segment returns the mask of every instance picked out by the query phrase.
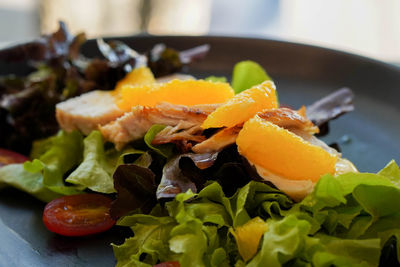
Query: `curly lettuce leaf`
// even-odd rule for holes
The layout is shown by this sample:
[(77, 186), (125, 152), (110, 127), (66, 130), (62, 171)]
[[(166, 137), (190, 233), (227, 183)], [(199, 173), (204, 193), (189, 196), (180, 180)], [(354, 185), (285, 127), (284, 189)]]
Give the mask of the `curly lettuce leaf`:
[[(400, 200), (399, 175), (400, 170), (396, 163), (392, 161), (381, 171), (377, 174), (363, 173), (350, 173), (334, 177), (327, 175), (322, 177), (317, 184), (312, 194), (307, 197), (300, 203), (295, 206), (289, 213), (295, 214), (299, 218), (304, 219), (311, 223), (312, 227), (311, 233), (326, 234), (345, 240), (350, 239), (377, 239), (379, 244), (380, 250), (384, 249), (386, 243), (393, 237), (398, 241), (399, 233), (399, 228), (400, 208), (398, 204)], [(397, 256), (398, 263), (400, 261), (399, 255)]]
[(400, 188), (400, 169), (396, 162), (393, 160), (392, 160), (380, 171), (377, 174), (385, 177), (391, 180), (391, 182), (399, 188)]
[[(168, 261), (172, 253), (169, 247), (169, 243), (168, 242), (171, 231), (177, 224), (172, 217), (157, 217), (149, 215), (139, 214), (126, 217), (120, 220), (117, 224), (124, 226), (129, 226), (135, 234), (135, 236), (128, 239), (121, 245), (117, 245), (113, 244), (114, 253), (117, 260), (117, 267), (122, 266), (152, 266), (158, 262)], [(141, 259), (142, 255), (145, 256), (145, 260)]]
[(30, 158), (34, 159), (38, 159), (50, 149), (53, 143), (51, 136), (50, 138), (41, 139), (39, 140), (35, 140), (32, 144), (32, 148), (30, 154)]
[[(400, 208), (395, 204), (397, 199), (400, 201), (400, 189), (394, 181), (386, 177), (378, 174), (362, 173), (348, 173), (335, 177), (328, 175), (321, 177), (314, 189), (313, 193), (308, 196), (299, 204), (300, 210), (310, 214), (314, 223), (326, 226), (329, 224), (334, 227), (329, 232), (334, 231), (338, 224), (350, 227), (348, 231), (341, 229), (342, 236), (346, 232), (348, 236), (355, 237), (361, 236), (371, 223), (383, 217), (392, 215), (400, 212)], [(391, 165), (381, 171), (385, 172), (390, 168), (396, 169)]]
[(182, 266), (204, 267), (206, 266), (203, 261), (203, 257), (207, 250), (208, 244), (207, 236), (203, 230), (202, 227), (208, 228), (208, 226), (203, 226), (199, 220), (191, 220), (180, 224), (176, 226), (171, 230), (169, 242), (170, 249), (175, 253), (180, 255), (179, 261)]
[(36, 154), (40, 157), (30, 162), (25, 162), (24, 165), (25, 170), (32, 173), (41, 173), (43, 177), (43, 185), (52, 191), (60, 194), (67, 195), (80, 193), (84, 188), (81, 186), (67, 186), (64, 182), (64, 174), (80, 163), (82, 159), (83, 143), (83, 138), (81, 134), (76, 131), (69, 133), (62, 131), (60, 131), (57, 135), (50, 137), (49, 140), (43, 143), (47, 147), (46, 152)]
[(266, 184), (252, 181), (245, 186), (238, 190), (237, 194), (232, 197), (231, 202), (235, 210), (233, 218), (233, 226), (236, 227), (244, 224), (256, 215), (266, 219), (270, 217), (275, 218), (282, 218), (284, 210), (288, 210), (294, 203), (284, 194), (280, 191)]
[[(170, 253), (166, 258), (159, 256), (154, 252), (145, 255), (145, 259), (152, 259), (147, 263), (154, 264), (164, 261), (177, 260), (184, 266), (264, 266), (267, 262), (269, 266), (386, 266), (399, 261), (399, 247), (392, 244), (400, 238), (400, 207), (396, 204), (400, 203), (399, 175), (399, 167), (392, 161), (379, 174), (351, 173), (338, 176), (325, 175), (317, 183), (313, 192), (301, 202), (295, 205), (280, 191), (262, 183), (252, 182), (241, 188), (231, 197), (226, 197), (221, 186), (214, 181), (197, 194), (190, 191), (178, 194), (174, 199), (166, 204), (168, 213), (174, 224), (169, 235), (162, 238), (163, 245), (168, 247)], [(243, 258), (231, 233), (237, 233), (255, 217), (261, 217), (260, 222), (265, 221), (267, 230), (263, 236), (254, 256), (254, 249)], [(123, 219), (125, 225), (133, 227), (139, 226), (127, 216)], [(250, 231), (245, 231), (241, 239), (246, 240), (253, 238)], [(137, 239), (143, 234), (134, 231)], [(137, 249), (130, 253), (137, 255)]]
[(190, 190), (185, 193), (178, 194), (174, 201), (172, 201), (166, 204), (169, 214), (175, 218), (179, 223), (183, 223), (194, 220), (198, 220), (203, 223), (212, 223), (219, 226), (226, 226), (231, 224), (230, 208), (230, 204), (227, 198), (226, 199), (222, 193), (221, 195), (222, 189), (217, 183), (213, 183), (201, 191), (198, 195), (191, 192)]
[[(42, 185), (57, 193), (66, 195), (79, 193), (87, 188), (93, 191), (103, 193), (115, 193), (114, 181), (112, 176), (117, 166), (126, 162), (134, 162), (140, 166), (149, 167), (152, 161), (152, 157), (143, 151), (130, 148), (120, 151), (104, 146), (103, 138), (99, 131), (94, 131), (85, 138), (78, 132), (67, 133), (62, 131), (57, 135), (43, 140), (39, 140), (34, 143), (31, 155), (34, 160), (24, 164), (25, 170), (32, 173), (39, 173), (43, 176)], [(66, 178), (64, 183), (64, 176)]]
[(299, 255), (305, 248), (306, 243), (305, 242), (311, 227), (307, 221), (298, 219), (294, 216), (290, 215), (283, 219), (276, 221), (272, 220), (268, 221), (268, 230), (264, 235), (263, 242), (260, 251), (246, 266), (249, 267), (254, 267), (261, 266), (266, 263), (272, 267), (278, 267)]
[(67, 182), (81, 186), (84, 188), (88, 188), (96, 192), (107, 193), (111, 193), (115, 192), (112, 174), (114, 172), (117, 160), (120, 155), (113, 155), (105, 152), (104, 148), (102, 134), (98, 131), (92, 131), (83, 141), (84, 146), (83, 157), (83, 161), (66, 179)]
[(321, 266), (377, 266), (379, 262), (380, 252), (380, 242), (378, 238), (361, 240), (349, 239), (343, 239), (321, 234), (310, 237), (311, 225), (308, 221), (300, 219), (293, 215), (289, 215), (281, 220), (276, 220), (272, 219), (267, 221), (269, 230), (264, 234), (263, 241), (259, 252), (245, 267), (262, 266), (266, 263), (270, 266), (295, 266), (301, 263), (301, 265)]
[(61, 131), (56, 135), (43, 140), (36, 141), (33, 145), (33, 149), (31, 155), (33, 161), (2, 167), (0, 174), (0, 182), (17, 188), (43, 201), (47, 202), (62, 195), (67, 195), (80, 193), (83, 187), (77, 186), (70, 186), (64, 183), (64, 176), (81, 162), (82, 156), (82, 142), (83, 138), (81, 134), (77, 132), (68, 133)]
[(314, 266), (318, 267), (329, 266), (362, 266), (369, 267), (378, 266), (381, 251), (380, 246), (380, 241), (378, 238), (372, 239), (365, 239), (361, 240), (353, 239), (342, 239), (320, 234), (315, 237), (318, 242), (313, 248), (317, 250), (312, 256), (311, 260)]
[[(285, 203), (280, 200), (282, 193), (264, 184), (256, 182), (251, 182), (248, 187), (240, 189), (238, 193), (229, 198), (225, 196), (221, 186), (215, 181), (207, 186), (197, 194), (190, 191), (178, 194), (174, 200), (166, 203), (169, 218), (173, 219), (175, 225), (170, 231), (170, 235), (161, 237), (157, 242), (162, 242), (164, 247), (168, 243), (169, 253), (167, 257), (156, 252), (147, 251), (143, 262), (147, 264), (153, 264), (166, 261), (178, 260), (182, 266), (231, 266), (241, 260), (233, 237), (229, 232), (237, 215), (241, 213), (236, 210), (246, 209), (248, 221), (253, 214), (268, 217), (269, 212), (275, 213), (278, 218), (279, 211), (289, 208), (285, 206), (279, 206), (280, 202)], [(131, 226), (135, 237), (128, 240), (122, 246), (114, 246), (114, 250), (120, 250), (116, 253), (118, 261), (137, 266), (137, 262), (143, 253), (141, 249), (135, 246), (137, 239), (146, 238), (146, 233), (141, 231), (145, 226), (139, 226), (140, 222), (137, 221), (138, 215), (124, 216), (117, 224)], [(137, 255), (132, 258), (123, 255), (122, 249), (130, 250), (130, 255)], [(276, 205), (269, 205), (268, 202), (277, 202)], [(261, 208), (255, 207), (256, 203), (260, 203)], [(156, 217), (155, 222), (163, 217)], [(242, 217), (241, 222), (247, 222)], [(272, 206), (277, 208), (268, 209)]]
[(42, 174), (38, 172), (34, 173), (29, 172), (25, 170), (23, 164), (11, 164), (0, 168), (0, 185), (11, 186), (16, 188), (31, 195), (44, 202), (48, 202), (62, 195), (53, 192), (43, 185), (43, 178)]

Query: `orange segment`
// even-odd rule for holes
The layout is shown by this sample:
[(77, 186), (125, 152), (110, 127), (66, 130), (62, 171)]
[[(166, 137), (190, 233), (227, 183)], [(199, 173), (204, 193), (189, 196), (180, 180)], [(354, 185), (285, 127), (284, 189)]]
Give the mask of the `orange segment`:
[(239, 153), (245, 157), (251, 162), (288, 179), (317, 181), (321, 175), (328, 173), (334, 174), (337, 157), (329, 153), (320, 147), (311, 144), (307, 142), (300, 137), (289, 131), (264, 120), (257, 116), (244, 123), (243, 129), (239, 133), (236, 142), (238, 146)]
[(128, 110), (133, 106), (139, 105), (152, 107), (161, 102), (166, 102), (179, 105), (186, 105), (188, 106), (206, 104), (224, 103), (225, 102), (234, 95), (234, 92), (228, 83), (212, 82), (201, 80), (173, 80), (163, 84), (158, 84), (139, 86), (132, 86), (126, 85), (121, 88), (120, 95), (121, 99), (116, 103), (122, 110)]
[(238, 248), (240, 254), (245, 261), (247, 261), (253, 257), (257, 252), (261, 238), (268, 229), (268, 224), (259, 217), (256, 217), (251, 220), (247, 222), (243, 225), (236, 228), (232, 233), (236, 241)]
[(121, 90), (122, 87), (126, 85), (139, 86), (147, 85), (155, 83), (156, 81), (153, 74), (149, 68), (145, 67), (142, 67), (135, 69), (126, 75), (123, 79), (118, 82), (116, 86), (114, 91), (117, 93)]
[(209, 115), (202, 125), (204, 129), (208, 128), (231, 127), (244, 122), (251, 118), (258, 112), (264, 109), (273, 109), (278, 107), (275, 85), (272, 81), (265, 81), (259, 85), (255, 86), (236, 95), (223, 105), (217, 108), (214, 112)]

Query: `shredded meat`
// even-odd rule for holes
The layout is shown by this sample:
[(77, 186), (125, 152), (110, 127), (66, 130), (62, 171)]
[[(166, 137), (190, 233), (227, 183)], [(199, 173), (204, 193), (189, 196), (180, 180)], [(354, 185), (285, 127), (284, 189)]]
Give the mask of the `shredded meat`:
[(152, 142), (153, 145), (157, 145), (169, 143), (175, 143), (178, 150), (182, 153), (187, 153), (192, 149), (193, 143), (199, 143), (205, 141), (206, 137), (202, 135), (203, 130), (200, 125), (196, 125), (190, 128), (185, 129), (180, 121), (179, 125), (173, 126), (168, 126), (163, 130), (156, 135)]
[(198, 143), (204, 141), (206, 138), (202, 135), (203, 129), (198, 125), (188, 128), (184, 128), (182, 124), (182, 122), (181, 122), (177, 124), (179, 125), (173, 126), (168, 126), (163, 130), (156, 135), (152, 142), (153, 145), (157, 145), (169, 143), (176, 141), (186, 140), (187, 141), (192, 141)]
[(175, 126), (179, 125), (179, 130), (190, 129), (196, 126), (200, 126), (210, 113), (215, 110), (218, 105), (202, 105), (187, 107), (189, 106), (175, 105), (166, 103), (162, 103), (154, 107), (134, 106), (131, 111), (126, 113), (121, 117), (112, 122), (100, 127), (99, 128), (105, 140), (114, 143), (117, 149), (121, 149), (129, 142), (142, 138), (152, 125), (157, 124), (161, 124), (169, 126)]
[(283, 108), (267, 110), (258, 113), (259, 117), (279, 126), (286, 129), (300, 129), (309, 133), (314, 134), (319, 132), (319, 128), (312, 123), (305, 115), (305, 110), (304, 106), (298, 111), (287, 108)]

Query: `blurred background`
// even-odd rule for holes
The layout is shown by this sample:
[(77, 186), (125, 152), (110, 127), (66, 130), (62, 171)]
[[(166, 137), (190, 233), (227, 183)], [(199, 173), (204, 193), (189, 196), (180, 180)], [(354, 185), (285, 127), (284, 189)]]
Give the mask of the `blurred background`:
[(100, 36), (116, 36), (146, 33), (154, 35), (219, 35), (244, 36), (279, 39), (323, 46), (352, 52), (390, 62), (400, 62), (400, 0), (394, 0), (280, 0), (163, 0), (0, 0), (0, 47), (14, 43), (32, 39), (43, 33), (54, 31), (58, 25), (57, 20), (64, 20), (72, 33), (85, 32), (89, 38)]

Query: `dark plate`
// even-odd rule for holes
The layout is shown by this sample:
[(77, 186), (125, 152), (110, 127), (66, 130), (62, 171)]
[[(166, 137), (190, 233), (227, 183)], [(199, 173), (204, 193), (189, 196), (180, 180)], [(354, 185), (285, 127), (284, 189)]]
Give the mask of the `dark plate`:
[[(145, 51), (154, 44), (161, 42), (178, 49), (185, 49), (207, 43), (211, 45), (211, 50), (206, 59), (191, 66), (188, 72), (201, 78), (211, 74), (229, 76), (233, 66), (236, 62), (247, 59), (256, 61), (265, 67), (276, 82), (281, 103), (297, 108), (303, 104), (307, 105), (338, 88), (346, 86), (354, 90), (356, 97), (355, 101), (356, 111), (331, 123), (331, 134), (324, 139), (328, 142), (338, 142), (342, 149), (345, 157), (353, 161), (361, 171), (376, 172), (392, 159), (400, 161), (400, 69), (388, 64), (343, 52), (305, 45), (269, 40), (219, 37), (125, 37), (120, 39), (139, 51)], [(43, 204), (26, 195), (11, 189), (1, 191), (0, 199), (0, 266), (112, 266), (116, 263), (109, 243), (123, 241), (124, 230), (117, 227), (105, 234), (84, 238), (68, 238), (54, 235), (47, 231), (40, 220)], [(0, 63), (0, 74), (25, 71), (22, 66)], [(87, 56), (98, 56), (99, 54), (94, 41), (89, 41), (83, 48)]]

